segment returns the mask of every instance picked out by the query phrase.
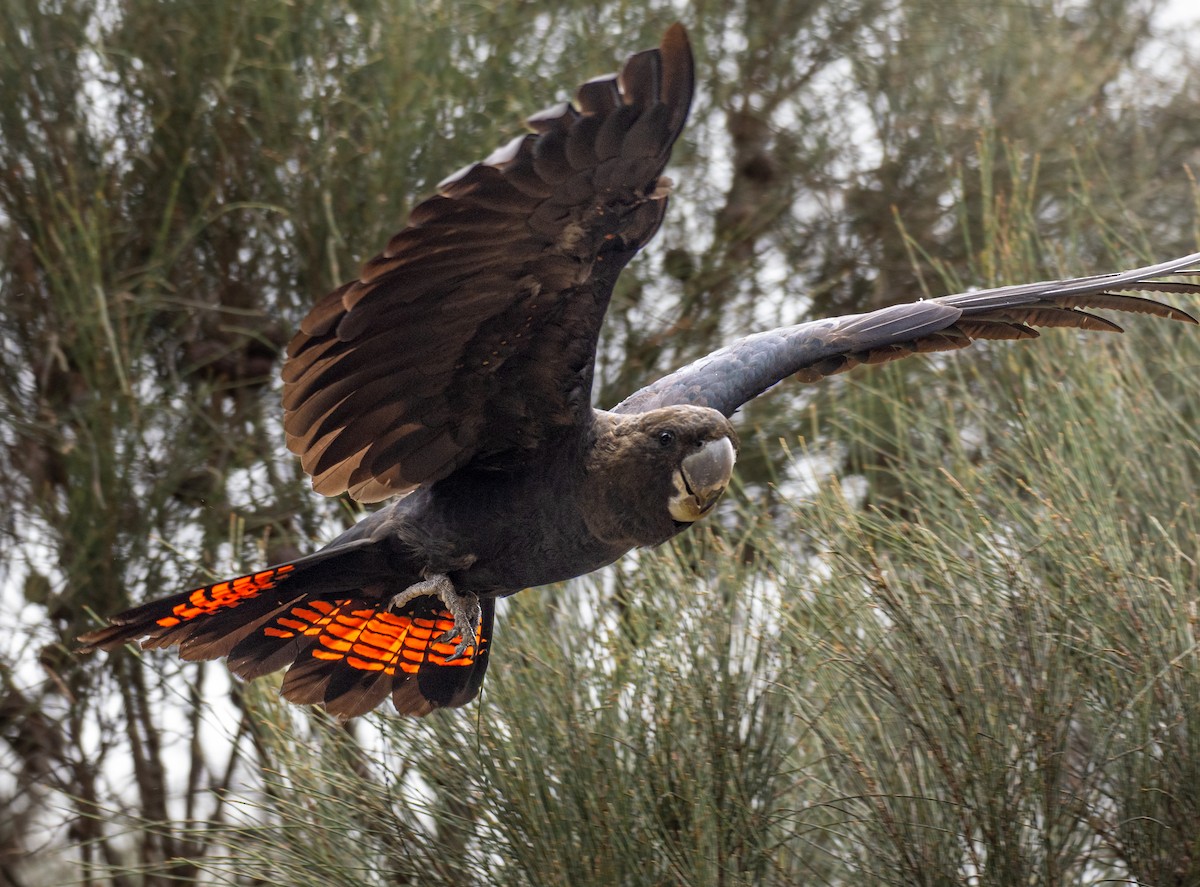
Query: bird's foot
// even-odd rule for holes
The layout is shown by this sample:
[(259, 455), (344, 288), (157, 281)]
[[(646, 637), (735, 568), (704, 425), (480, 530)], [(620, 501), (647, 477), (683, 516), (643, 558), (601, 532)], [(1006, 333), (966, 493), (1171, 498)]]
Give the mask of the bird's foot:
[(475, 647), (481, 610), (478, 598), (474, 593), (457, 591), (446, 574), (434, 574), (410, 586), (393, 597), (390, 606), (395, 609), (421, 596), (435, 596), (443, 603), (454, 619), (454, 626), (435, 639), (435, 642), (448, 644), (459, 638), (456, 649), (445, 661), (452, 661), (463, 657), (468, 649)]

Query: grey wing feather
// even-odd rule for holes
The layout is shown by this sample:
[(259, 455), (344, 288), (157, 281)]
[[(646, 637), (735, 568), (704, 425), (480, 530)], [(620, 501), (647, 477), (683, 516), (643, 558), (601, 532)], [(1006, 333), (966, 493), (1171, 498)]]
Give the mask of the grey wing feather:
[(1121, 273), (1007, 286), (887, 307), (867, 314), (813, 321), (747, 336), (639, 390), (616, 407), (614, 412), (635, 413), (669, 405), (691, 404), (711, 407), (729, 416), (745, 403), (791, 375), (809, 383), (863, 364), (880, 364), (915, 353), (960, 349), (979, 339), (1014, 339), (1038, 337), (1037, 326), (1121, 332), (1121, 328), (1107, 319), (1080, 309), (1093, 308), (1148, 315), (1196, 324), (1193, 316), (1175, 307), (1143, 297), (1124, 295), (1133, 292), (1200, 294), (1200, 282), (1162, 280), (1169, 275), (1200, 275), (1200, 252), (1173, 260)]

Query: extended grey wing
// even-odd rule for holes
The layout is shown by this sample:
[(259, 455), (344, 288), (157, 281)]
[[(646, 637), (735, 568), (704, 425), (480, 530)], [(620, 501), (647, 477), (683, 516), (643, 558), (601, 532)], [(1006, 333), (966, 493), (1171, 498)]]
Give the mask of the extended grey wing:
[(668, 405), (689, 404), (713, 407), (728, 417), (742, 405), (791, 375), (807, 383), (866, 364), (880, 364), (916, 353), (961, 349), (977, 339), (1022, 339), (1038, 337), (1037, 327), (1061, 327), (1116, 332), (1123, 331), (1117, 324), (1082, 309), (1092, 308), (1150, 315), (1167, 319), (1197, 323), (1189, 314), (1170, 305), (1124, 293), (1139, 292), (1200, 294), (1200, 282), (1168, 280), (1169, 275), (1200, 275), (1200, 252), (1177, 259), (1120, 273), (1001, 287), (888, 307), (869, 313), (814, 321), (749, 335), (635, 392), (613, 411), (633, 414)]

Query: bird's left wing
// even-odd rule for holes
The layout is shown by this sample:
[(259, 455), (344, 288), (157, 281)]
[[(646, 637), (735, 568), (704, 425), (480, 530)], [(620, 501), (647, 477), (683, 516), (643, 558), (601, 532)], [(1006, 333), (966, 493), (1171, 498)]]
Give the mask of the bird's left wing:
[(1021, 339), (1038, 337), (1037, 327), (1058, 327), (1121, 332), (1121, 328), (1107, 319), (1082, 309), (1092, 308), (1144, 314), (1193, 323), (1197, 321), (1179, 308), (1127, 293), (1140, 292), (1200, 294), (1200, 283), (1165, 279), (1172, 275), (1200, 274), (1200, 252), (1174, 260), (1121, 273), (1000, 287), (893, 306), (868, 313), (809, 322), (749, 335), (639, 390), (616, 407), (614, 412), (635, 413), (669, 405), (691, 404), (711, 407), (729, 416), (745, 403), (791, 375), (807, 383), (864, 364), (880, 364), (916, 353), (961, 349), (977, 339)]
[(665, 210), (668, 183), (660, 177), (687, 116), (693, 88), (693, 60), (684, 28), (677, 24), (668, 29), (659, 47), (630, 56), (618, 75), (594, 79), (579, 87), (575, 105), (562, 104), (529, 118), (533, 131), (441, 183), (437, 195), (415, 207), (406, 226), (364, 269), (360, 277), (317, 302), (289, 346), (284, 370), (284, 424), (290, 450), (299, 455), (318, 492), (373, 502), (440, 479), (467, 465), (505, 465), (542, 445), (557, 431), (587, 422), (596, 341), (617, 272), (656, 232)]

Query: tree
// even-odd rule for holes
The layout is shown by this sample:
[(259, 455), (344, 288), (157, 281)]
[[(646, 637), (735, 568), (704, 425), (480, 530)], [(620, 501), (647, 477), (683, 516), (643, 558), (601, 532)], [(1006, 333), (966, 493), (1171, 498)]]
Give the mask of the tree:
[[(352, 518), (345, 503), (316, 501), (280, 440), (276, 356), (310, 301), (353, 273), (443, 175), (490, 152), (531, 113), (660, 35), (675, 7), (343, 3), (11, 2), (0, 9), (0, 398), (0, 462), (8, 483), (2, 593), (15, 625), (0, 644), (0, 746), (5, 766), (0, 882), (213, 883), (230, 853), (232, 882), (457, 881), (486, 863), (496, 881), (853, 882), (869, 871), (931, 881), (973, 869), (1001, 882), (1016, 870), (1067, 880), (1096, 866), (1154, 883), (1187, 883), (1197, 861), (1163, 851), (1196, 821), (1189, 604), (1194, 516), (1181, 506), (1197, 475), (1187, 338), (1138, 328), (1138, 350), (1078, 352), (1065, 340), (1059, 360), (998, 348), (965, 360), (920, 364), (761, 401), (745, 416), (744, 499), (705, 539), (625, 564), (596, 585), (524, 595), (511, 609), (504, 667), (479, 709), (422, 724), (376, 719), (344, 731), (226, 680), (222, 668), (184, 666), (168, 655), (76, 659), (71, 640), (100, 614), (214, 573), (284, 559)], [(689, 24), (701, 67), (701, 95), (669, 173), (679, 182), (667, 225), (613, 302), (598, 396), (604, 404), (738, 331), (968, 285), (1113, 267), (1194, 246), (1195, 58), (1183, 47), (1166, 75), (1146, 65), (1157, 5), (1139, 1), (965, 9), (945, 2), (751, 3), (696, 5)], [(695, 651), (666, 650), (655, 636), (659, 607), (681, 607), (698, 628)], [(544, 641), (546, 620), (571, 626), (580, 641), (568, 652)], [(811, 509), (784, 494), (822, 464)], [(1047, 377), (1072, 389), (1040, 410)], [(435, 761), (419, 753), (432, 736), (453, 752)]]

